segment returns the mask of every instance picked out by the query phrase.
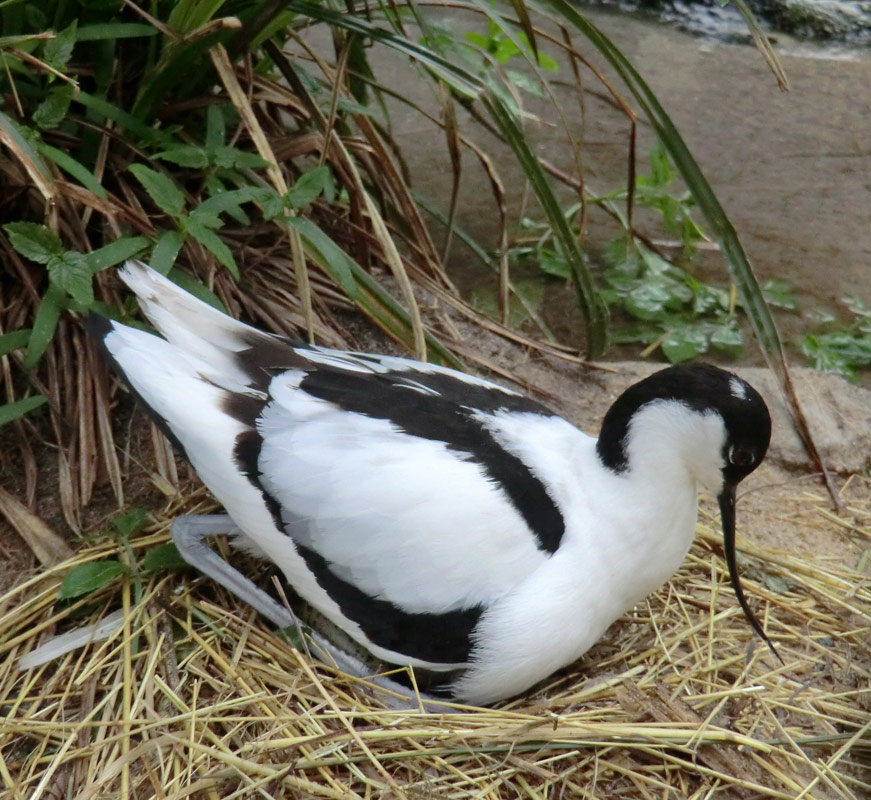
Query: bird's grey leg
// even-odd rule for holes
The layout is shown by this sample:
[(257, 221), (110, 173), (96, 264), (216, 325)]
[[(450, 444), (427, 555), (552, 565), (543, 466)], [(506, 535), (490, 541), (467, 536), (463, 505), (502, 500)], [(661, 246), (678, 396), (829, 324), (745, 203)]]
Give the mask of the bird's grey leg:
[[(181, 556), (186, 562), (230, 591), (280, 628), (294, 627), (302, 634), (298, 621), (292, 613), (232, 566), (203, 541), (205, 537), (223, 533), (232, 534), (239, 530), (228, 515), (190, 515), (178, 517), (172, 523), (171, 531), (173, 540)], [(402, 696), (405, 700), (397, 703), (401, 708), (418, 701), (417, 696), (407, 688), (385, 677), (372, 675), (372, 670), (359, 660), (335, 645), (323, 636), (312, 631), (309, 635), (317, 646), (328, 658), (322, 660), (327, 664), (330, 658), (340, 670), (352, 676), (366, 680)], [(424, 702), (437, 700), (421, 693)]]
[(205, 537), (222, 533), (231, 534), (239, 530), (229, 515), (191, 515), (178, 517), (172, 523), (171, 531), (173, 540), (180, 554), (186, 562), (230, 591), (280, 628), (298, 627), (298, 622), (292, 613), (232, 566), (203, 541)]

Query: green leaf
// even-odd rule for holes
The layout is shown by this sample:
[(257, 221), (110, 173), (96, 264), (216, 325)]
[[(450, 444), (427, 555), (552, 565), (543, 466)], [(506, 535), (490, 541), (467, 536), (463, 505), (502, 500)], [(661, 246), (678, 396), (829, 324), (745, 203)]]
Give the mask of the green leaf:
[(58, 236), (44, 225), (28, 222), (13, 222), (2, 226), (12, 245), (17, 252), (30, 260), (38, 263), (47, 264), (50, 259), (61, 255), (64, 250), (63, 244)]
[(341, 96), (337, 100), (337, 107), (339, 111), (349, 114), (356, 115), (361, 115), (371, 117), (375, 117), (376, 113), (375, 109)]
[(46, 395), (38, 394), (33, 396), (11, 403), (0, 406), (0, 427), (24, 415), (46, 403), (48, 399)]
[(701, 316), (717, 310), (722, 311), (728, 311), (730, 303), (729, 294), (726, 290), (706, 284), (700, 284), (695, 291), (692, 310), (695, 316)]
[(788, 281), (776, 277), (765, 282), (761, 287), (763, 295), (768, 304), (794, 312), (799, 310), (799, 306), (793, 285)]
[(150, 243), (146, 237), (139, 236), (135, 237), (123, 237), (90, 253), (85, 256), (88, 267), (92, 273), (98, 272), (127, 260), (140, 253), (148, 247)]
[(841, 375), (850, 380), (855, 380), (855, 372), (840, 355), (828, 349), (818, 336), (809, 334), (800, 341), (800, 348), (811, 363), (812, 367), (818, 371), (829, 372)]
[(324, 164), (301, 175), (286, 195), (286, 199), (291, 208), (299, 210), (305, 208), (313, 203), (331, 180), (330, 168)]
[(129, 167), (129, 171), (134, 175), (154, 202), (163, 212), (176, 219), (182, 215), (186, 204), (184, 195), (171, 178), (142, 164), (134, 164)]
[(164, 276), (168, 275), (174, 264), (186, 237), (182, 231), (176, 230), (168, 230), (159, 234), (157, 242), (152, 251), (150, 266)]
[(270, 162), (255, 153), (244, 151), (237, 148), (229, 148), (233, 150), (231, 166), (240, 169), (258, 169), (270, 166)]
[(666, 275), (675, 271), (676, 267), (657, 253), (639, 243), (636, 245), (637, 251), (646, 267), (653, 273), (659, 275)]
[(231, 251), (219, 236), (207, 226), (203, 224), (203, 220), (195, 213), (189, 216), (185, 222), (186, 231), (216, 257), (237, 280), (241, 279), (239, 271)]
[(871, 318), (871, 310), (861, 299), (856, 296), (851, 294), (847, 294), (841, 298), (843, 303), (847, 306), (851, 313), (858, 317)]
[(124, 39), (156, 36), (160, 32), (153, 26), (146, 23), (117, 23), (107, 22), (79, 26), (76, 38), (79, 42), (86, 41), (99, 41), (109, 39)]
[(710, 344), (717, 350), (724, 352), (733, 357), (740, 355), (743, 350), (743, 343), (740, 329), (733, 323), (727, 323), (717, 327), (712, 333), (710, 337)]
[(702, 330), (694, 326), (688, 325), (669, 334), (662, 342), (661, 349), (670, 363), (674, 364), (689, 360), (707, 351), (707, 338)]
[(64, 304), (65, 294), (63, 290), (54, 285), (49, 285), (40, 303), (35, 316), (24, 363), (25, 369), (33, 369), (42, 356), (53, 338)]
[(603, 257), (614, 269), (632, 277), (636, 277), (640, 274), (643, 263), (637, 246), (630, 234), (626, 233), (609, 242), (603, 250)]
[(201, 147), (193, 145), (185, 145), (155, 153), (153, 157), (173, 163), (183, 167), (203, 169), (209, 165), (209, 158), (205, 149)]
[(180, 220), (183, 229), (188, 231), (192, 219), (195, 226), (199, 225), (212, 230), (220, 229), (224, 223), (219, 215), (201, 207), (198, 207), (187, 217)]
[(115, 559), (105, 559), (105, 560), (86, 563), (75, 566), (64, 579), (58, 593), (58, 599), (70, 599), (91, 593), (109, 584), (128, 571), (128, 567)]
[(63, 72), (72, 54), (77, 38), (77, 19), (73, 19), (69, 26), (61, 31), (55, 33), (55, 38), (47, 41), (44, 46), (43, 53), (44, 60), (58, 71)]
[(642, 344), (647, 345), (659, 339), (662, 334), (662, 328), (646, 325), (630, 325), (628, 326), (619, 328), (612, 333), (611, 339), (614, 344)]
[(245, 203), (252, 202), (264, 203), (277, 196), (273, 190), (266, 187), (247, 186), (239, 189), (220, 191), (201, 203), (192, 214), (192, 216), (203, 213), (214, 214), (226, 213), (240, 210), (240, 206)]
[(83, 186), (102, 199), (107, 199), (107, 194), (94, 174), (80, 163), (63, 151), (40, 141), (37, 147), (39, 153), (50, 160), (73, 177)]
[(857, 335), (849, 331), (820, 334), (817, 338), (821, 346), (831, 353), (835, 354), (847, 364), (852, 367), (865, 367), (871, 365), (871, 334)]
[(264, 197), (262, 204), (262, 213), (265, 220), (272, 220), (284, 214), (285, 206), (283, 198), (276, 192), (269, 190), (270, 194)]
[(568, 279), (571, 277), (571, 269), (566, 259), (557, 251), (545, 248), (541, 248), (537, 253), (539, 266), (542, 271), (557, 278)]
[(650, 162), (652, 170), (652, 185), (658, 187), (667, 187), (672, 183), (674, 176), (665, 148), (661, 140), (657, 138), (651, 148), (650, 155)]
[(189, 566), (171, 541), (148, 550), (143, 560), (143, 571), (151, 573), (160, 573), (178, 569), (185, 568)]
[(117, 531), (122, 537), (129, 538), (140, 531), (144, 527), (148, 520), (148, 512), (143, 508), (134, 506), (124, 513), (113, 520), (113, 525)]
[(540, 51), (538, 57), (538, 65), (549, 72), (557, 72), (559, 69), (558, 62), (550, 56)]
[(86, 307), (90, 306), (94, 299), (92, 283), (92, 273), (85, 255), (75, 251), (68, 251), (59, 256), (52, 256), (48, 262), (47, 267), (51, 281), (55, 285), (63, 289), (77, 302)]
[(663, 319), (666, 315), (668, 306), (673, 297), (663, 286), (648, 282), (639, 284), (629, 292), (625, 299), (624, 304), (626, 311), (639, 319), (648, 321)]
[(468, 41), (484, 50), (487, 50), (489, 46), (489, 39), (481, 33), (472, 31), (464, 33), (464, 38)]
[(208, 105), (206, 115), (206, 125), (205, 144), (207, 148), (214, 148), (223, 145), (226, 139), (226, 123), (222, 106), (216, 103), (212, 103)]
[(70, 84), (65, 83), (60, 86), (52, 88), (45, 99), (35, 110), (32, 117), (35, 124), (43, 130), (49, 130), (58, 127), (68, 114), (69, 108), (76, 89)]
[(21, 329), (0, 335), (0, 356), (7, 355), (15, 350), (26, 346), (31, 333), (31, 329)]

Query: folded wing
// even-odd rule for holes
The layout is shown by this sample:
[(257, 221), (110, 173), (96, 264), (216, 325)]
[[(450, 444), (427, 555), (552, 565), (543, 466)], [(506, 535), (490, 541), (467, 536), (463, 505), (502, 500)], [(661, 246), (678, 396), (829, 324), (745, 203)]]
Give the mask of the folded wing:
[(537, 404), (492, 383), (421, 362), (308, 347), (252, 329), (203, 304), (145, 266), (133, 262), (122, 275), (141, 300), (144, 311), (167, 340), (111, 322), (103, 322), (101, 337), (106, 350), (152, 413), (180, 444), (189, 460), (240, 528), (284, 573), (296, 590), (375, 654), (393, 661), (445, 668), (466, 664), (472, 651), (475, 626), (488, 607), (529, 575), (559, 547), (564, 521), (545, 479), (498, 432), (505, 419), (527, 417), (543, 424), (567, 425)]

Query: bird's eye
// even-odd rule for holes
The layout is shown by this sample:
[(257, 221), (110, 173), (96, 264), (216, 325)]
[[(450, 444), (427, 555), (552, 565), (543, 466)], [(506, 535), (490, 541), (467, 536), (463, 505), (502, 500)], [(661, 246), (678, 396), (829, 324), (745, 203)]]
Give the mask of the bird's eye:
[(729, 460), (732, 465), (741, 468), (746, 468), (752, 465), (755, 460), (753, 451), (749, 448), (741, 446), (735, 446), (730, 449), (729, 456)]

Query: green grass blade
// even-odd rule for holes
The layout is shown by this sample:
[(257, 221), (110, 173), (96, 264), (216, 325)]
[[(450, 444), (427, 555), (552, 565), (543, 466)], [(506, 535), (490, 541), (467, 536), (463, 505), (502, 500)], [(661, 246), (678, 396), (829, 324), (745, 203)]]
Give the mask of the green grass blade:
[(6, 145), (25, 168), (32, 180), (37, 183), (40, 190), (45, 197), (51, 196), (53, 180), (51, 173), (47, 165), (37, 151), (33, 137), (28, 135), (29, 131), (21, 126), (9, 116), (0, 111), (0, 142)]
[[(306, 257), (320, 266), (373, 321), (397, 339), (412, 347), (413, 341), (411, 317), (402, 305), (353, 259), (338, 247), (331, 239), (309, 220), (297, 217), (289, 221), (299, 231)], [(438, 358), (442, 363), (462, 369), (462, 363), (431, 334), (425, 333), (428, 352)]]
[(607, 332), (608, 314), (606, 306), (599, 296), (592, 276), (584, 260), (576, 239), (536, 155), (532, 152), (528, 141), (516, 119), (502, 99), (495, 95), (484, 98), (484, 103), (514, 152), (519, 163), (530, 182), (553, 230), (555, 239), (558, 243), (570, 267), (586, 327), (586, 354), (589, 359), (600, 357), (607, 345)]
[(355, 301), (359, 300), (358, 286), (354, 276), (354, 261), (309, 219), (301, 217), (288, 218), (288, 222), (299, 232), (305, 250), (345, 293), (349, 299)]
[(38, 145), (38, 151), (41, 155), (50, 160), (74, 178), (83, 186), (97, 196), (105, 200), (107, 197), (107, 193), (93, 173), (65, 152), (41, 141)]
[(46, 403), (48, 399), (46, 395), (42, 394), (38, 394), (33, 396), (11, 403), (0, 406), (0, 427), (5, 425), (14, 420), (19, 418)]
[(77, 42), (90, 41), (97, 41), (109, 39), (123, 39), (156, 36), (160, 32), (152, 25), (145, 23), (119, 23), (96, 23), (78, 27), (76, 37)]

